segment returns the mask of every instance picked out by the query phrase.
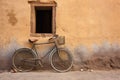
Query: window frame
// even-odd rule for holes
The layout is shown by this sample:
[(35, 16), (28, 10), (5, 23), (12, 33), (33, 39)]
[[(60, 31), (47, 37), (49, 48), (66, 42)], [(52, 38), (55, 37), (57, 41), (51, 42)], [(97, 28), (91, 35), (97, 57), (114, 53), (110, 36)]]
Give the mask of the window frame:
[[(50, 2), (46, 2), (32, 1), (28, 1), (29, 4), (30, 2), (31, 8), (31, 13), (30, 24), (31, 28), (30, 31), (30, 36), (38, 37), (43, 36), (51, 36), (55, 34), (56, 34), (56, 9), (57, 3), (54, 1)], [(52, 33), (36, 33), (36, 18), (35, 7), (52, 7)]]

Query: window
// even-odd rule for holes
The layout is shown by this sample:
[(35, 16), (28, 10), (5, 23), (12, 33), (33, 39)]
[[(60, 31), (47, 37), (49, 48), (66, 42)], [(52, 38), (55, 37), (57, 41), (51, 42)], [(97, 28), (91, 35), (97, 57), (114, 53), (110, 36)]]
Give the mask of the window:
[(36, 16), (36, 33), (52, 33), (52, 7), (35, 7), (35, 11), (36, 15), (35, 18)]
[(44, 36), (54, 35), (56, 32), (56, 18), (55, 20), (56, 16), (56, 2), (50, 2), (44, 3), (36, 1), (29, 1), (29, 2), (31, 5), (31, 35), (34, 36), (39, 36), (46, 35)]

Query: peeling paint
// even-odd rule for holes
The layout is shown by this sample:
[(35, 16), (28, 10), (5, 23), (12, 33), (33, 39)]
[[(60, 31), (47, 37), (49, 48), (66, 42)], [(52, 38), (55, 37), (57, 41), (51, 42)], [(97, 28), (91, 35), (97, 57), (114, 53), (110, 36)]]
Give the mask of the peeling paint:
[(8, 12), (7, 16), (9, 17), (8, 21), (12, 26), (16, 25), (16, 24), (18, 21), (16, 17), (16, 15), (14, 11), (15, 10), (10, 10), (12, 11)]

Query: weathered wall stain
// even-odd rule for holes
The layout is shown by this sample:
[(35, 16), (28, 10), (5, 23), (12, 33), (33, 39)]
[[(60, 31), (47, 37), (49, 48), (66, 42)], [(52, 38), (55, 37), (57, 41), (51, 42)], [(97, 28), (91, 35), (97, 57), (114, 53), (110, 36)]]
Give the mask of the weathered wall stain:
[(117, 43), (111, 44), (107, 42), (105, 42), (100, 45), (96, 45), (95, 43), (92, 47), (91, 51), (88, 50), (90, 49), (86, 48), (88, 47), (82, 46), (81, 45), (75, 48), (74, 57), (74, 70), (82, 70), (80, 69), (85, 70), (93, 69), (96, 70), (96, 69), (103, 70), (109, 70), (116, 69), (120, 69), (120, 45)]
[(16, 25), (16, 24), (18, 21), (16, 17), (16, 15), (14, 11), (15, 10), (10, 10), (12, 11), (8, 12), (7, 16), (9, 17), (8, 21), (12, 26)]

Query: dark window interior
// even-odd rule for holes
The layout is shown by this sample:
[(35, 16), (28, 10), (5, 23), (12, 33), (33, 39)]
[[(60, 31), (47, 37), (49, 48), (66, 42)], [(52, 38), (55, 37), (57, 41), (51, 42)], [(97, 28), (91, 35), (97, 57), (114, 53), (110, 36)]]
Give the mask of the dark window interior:
[(35, 7), (36, 17), (36, 33), (52, 33), (52, 7)]

